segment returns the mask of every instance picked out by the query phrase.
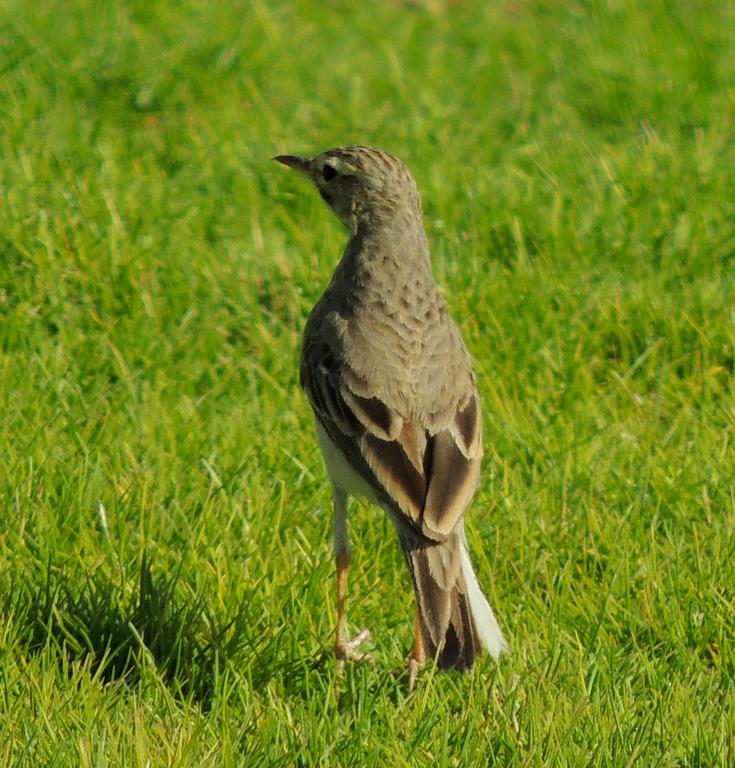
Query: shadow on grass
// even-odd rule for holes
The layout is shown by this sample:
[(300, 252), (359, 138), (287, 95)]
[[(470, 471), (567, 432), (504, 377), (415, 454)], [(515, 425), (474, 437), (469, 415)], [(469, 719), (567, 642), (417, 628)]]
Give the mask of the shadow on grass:
[(49, 566), (42, 578), (11, 587), (4, 602), (3, 613), (12, 615), (19, 629), (18, 640), (33, 654), (50, 648), (68, 659), (90, 661), (92, 672), (105, 681), (122, 679), (131, 682), (140, 678), (143, 670), (152, 664), (177, 697), (196, 700), (205, 708), (210, 707), (218, 673), (231, 657), (257, 653), (265, 635), (249, 604), (243, 603), (233, 618), (219, 624), (207, 612), (204, 596), (183, 600), (177, 590), (178, 576), (154, 575), (148, 559), (143, 557), (137, 583), (114, 583), (106, 576), (93, 575), (80, 587), (61, 570)]
[[(325, 695), (334, 684), (335, 659), (330, 649), (322, 648), (306, 656), (293, 628), (298, 622), (299, 605), (288, 606), (276, 625), (268, 620), (256, 583), (231, 617), (223, 619), (210, 614), (207, 594), (183, 596), (179, 575), (155, 574), (147, 557), (143, 556), (136, 579), (126, 576), (116, 579), (97, 571), (81, 583), (62, 568), (51, 565), (14, 581), (0, 600), (0, 614), (9, 617), (17, 632), (17, 641), (30, 654), (53, 653), (63, 667), (68, 660), (88, 663), (92, 674), (104, 681), (122, 680), (132, 685), (152, 668), (179, 700), (196, 700), (203, 709), (209, 709), (219, 689), (218, 680), (225, 669), (234, 669), (241, 682), (257, 692), (275, 684), (286, 696), (307, 700)], [(349, 709), (360, 699), (381, 692), (399, 702), (405, 695), (405, 670), (391, 673), (363, 664), (350, 665), (337, 685), (341, 709)]]

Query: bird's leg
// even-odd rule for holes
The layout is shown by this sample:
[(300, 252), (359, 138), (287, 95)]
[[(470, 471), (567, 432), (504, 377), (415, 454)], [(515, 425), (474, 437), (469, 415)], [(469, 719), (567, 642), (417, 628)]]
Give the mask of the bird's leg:
[(345, 558), (337, 556), (336, 560), (337, 578), (337, 607), (338, 613), (335, 637), (334, 652), (337, 659), (338, 669), (343, 670), (345, 660), (359, 661), (372, 659), (369, 654), (358, 651), (357, 648), (364, 642), (370, 639), (370, 633), (368, 629), (363, 630), (351, 640), (346, 639), (346, 611), (345, 607), (347, 586), (347, 574), (349, 566), (349, 556)]
[(425, 650), (423, 640), (419, 610), (417, 605), (416, 609), (415, 626), (415, 635), (414, 646), (411, 655), (406, 663), (409, 674), (408, 685), (409, 691), (413, 689), (419, 671), (425, 663)]
[(334, 653), (337, 659), (338, 671), (343, 670), (345, 660), (371, 660), (370, 654), (362, 653), (356, 650), (363, 642), (370, 639), (370, 632), (366, 629), (362, 631), (352, 640), (348, 640), (346, 634), (346, 608), (347, 576), (351, 558), (348, 540), (346, 515), (347, 503), (347, 498), (344, 493), (335, 489), (334, 494), (334, 550), (337, 579), (337, 623), (335, 635)]

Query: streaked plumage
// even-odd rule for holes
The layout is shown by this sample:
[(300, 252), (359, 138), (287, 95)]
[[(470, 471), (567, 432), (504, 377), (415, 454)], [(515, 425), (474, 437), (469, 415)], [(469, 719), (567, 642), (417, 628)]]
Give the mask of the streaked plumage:
[(335, 555), (350, 563), (343, 509), (347, 494), (364, 496), (383, 507), (393, 522), (408, 565), (416, 595), (421, 635), (413, 654), (420, 665), (423, 648), (442, 667), (467, 669), (484, 646), (496, 659), (505, 645), (500, 629), (472, 571), (463, 528), (463, 516), (478, 484), (482, 451), (480, 404), (467, 350), (433, 279), (418, 190), (406, 167), (393, 155), (370, 147), (348, 146), (330, 150), (313, 159), (282, 155), (276, 159), (301, 171), (313, 181), (324, 199), (350, 230), (351, 236), (330, 283), (308, 319), (303, 339), (300, 378), (315, 414), (318, 436), (335, 494)]

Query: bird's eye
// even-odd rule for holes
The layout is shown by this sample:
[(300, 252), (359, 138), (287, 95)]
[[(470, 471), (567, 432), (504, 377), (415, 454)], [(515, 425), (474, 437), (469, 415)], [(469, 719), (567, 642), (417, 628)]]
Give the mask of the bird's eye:
[(335, 168), (329, 164), (325, 164), (322, 170), (322, 174), (324, 181), (329, 182), (337, 176), (337, 172)]

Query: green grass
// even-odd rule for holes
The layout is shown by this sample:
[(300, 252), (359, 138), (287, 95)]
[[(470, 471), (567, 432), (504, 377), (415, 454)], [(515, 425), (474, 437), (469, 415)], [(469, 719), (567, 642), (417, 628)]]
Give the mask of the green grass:
[[(731, 2), (586, 2), (410, 3), (121, 2), (9, 0), (0, 23), (0, 766), (731, 766), (735, 758), (735, 9)], [(329, 653), (335, 615), (330, 538), (330, 493), (296, 372), (301, 330), (339, 255), (346, 235), (305, 182), (268, 159), (281, 152), (316, 152), (347, 141), (382, 145), (407, 160), (422, 190), (435, 270), (474, 357), (484, 408), (487, 459), (468, 523), (477, 570), (514, 649), (498, 666), (485, 659), (467, 676), (426, 671), (412, 694), (398, 670), (411, 645), (412, 605), (405, 569), (388, 522), (375, 509), (353, 508), (350, 629), (372, 628), (376, 667), (356, 665), (337, 683)]]

